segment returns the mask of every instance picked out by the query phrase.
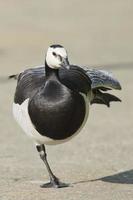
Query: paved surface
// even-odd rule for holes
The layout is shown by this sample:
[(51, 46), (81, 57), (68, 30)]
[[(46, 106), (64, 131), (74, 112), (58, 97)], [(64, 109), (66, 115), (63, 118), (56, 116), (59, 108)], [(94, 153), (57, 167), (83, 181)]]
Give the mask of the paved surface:
[[(133, 108), (132, 104), (133, 100), (133, 61), (132, 57), (133, 47), (133, 27), (132, 20), (133, 14), (132, 10), (133, 2), (128, 0), (107, 1), (79, 1), (73, 0), (69, 2), (65, 1), (45, 1), (46, 5), (41, 1), (17, 1), (0, 1), (0, 12), (1, 35), (0, 40), (0, 57), (1, 61), (0, 70), (0, 160), (0, 200), (51, 200), (55, 199), (64, 200), (68, 199), (71, 200), (129, 200), (133, 200), (133, 158), (132, 154), (133, 150)], [(72, 62), (93, 65), (100, 65), (104, 64), (110, 67), (115, 75), (120, 81), (123, 87), (122, 91), (115, 92), (118, 96), (122, 98), (123, 103), (113, 103), (110, 109), (103, 106), (96, 105), (91, 107), (90, 117), (85, 127), (81, 133), (70, 142), (57, 146), (47, 147), (48, 156), (51, 166), (55, 173), (63, 181), (71, 183), (73, 187), (61, 189), (41, 189), (39, 185), (48, 180), (47, 172), (35, 149), (34, 145), (25, 135), (12, 118), (11, 108), (16, 81), (6, 81), (4, 77), (11, 73), (17, 72), (24, 69), (24, 66), (31, 66), (43, 63), (43, 54), (49, 44), (55, 42), (62, 43), (67, 47)]]

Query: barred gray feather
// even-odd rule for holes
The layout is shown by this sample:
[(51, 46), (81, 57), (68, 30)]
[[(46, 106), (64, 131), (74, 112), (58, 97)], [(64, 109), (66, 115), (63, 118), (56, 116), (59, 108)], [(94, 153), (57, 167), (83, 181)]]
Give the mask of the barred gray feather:
[(97, 88), (101, 88), (105, 87), (103, 88), (114, 89), (121, 90), (121, 86), (119, 82), (116, 78), (114, 78), (112, 73), (110, 72), (105, 71), (105, 70), (89, 69), (86, 67), (84, 67), (85, 70), (87, 75), (88, 75), (92, 82), (92, 87), (93, 89)]

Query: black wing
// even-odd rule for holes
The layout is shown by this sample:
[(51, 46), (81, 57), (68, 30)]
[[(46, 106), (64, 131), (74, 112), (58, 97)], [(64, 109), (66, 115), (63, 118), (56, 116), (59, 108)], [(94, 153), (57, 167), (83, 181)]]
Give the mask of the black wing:
[(34, 68), (28, 69), (18, 75), (11, 75), (16, 77), (12, 77), (15, 78), (17, 77), (17, 86), (14, 99), (14, 102), (20, 104), (26, 99), (28, 98), (32, 98), (42, 85), (46, 84), (45, 83), (45, 68), (43, 67), (37, 67), (39, 68)]
[[(39, 89), (45, 85), (45, 67), (43, 66), (41, 67), (40, 67), (28, 69), (18, 75), (12, 75), (8, 78), (14, 78), (18, 80), (17, 85), (15, 96), (15, 100), (14, 98), (15, 103), (17, 103), (21, 104), (24, 100), (28, 98), (32, 98), (36, 93)], [(81, 68), (76, 66), (71, 66), (69, 70), (62, 68), (59, 69), (59, 77), (61, 82), (69, 88), (74, 91), (79, 92), (86, 94), (88, 93), (88, 92), (91, 88), (91, 82), (90, 78), (86, 75), (85, 71)]]
[(74, 91), (80, 92), (86, 94), (91, 90), (91, 86), (92, 82), (89, 76), (87, 76), (86, 72), (81, 68), (77, 66), (73, 65), (70, 65), (70, 69), (69, 70), (62, 68), (60, 68), (59, 73), (60, 78), (61, 82), (69, 88), (73, 90)]

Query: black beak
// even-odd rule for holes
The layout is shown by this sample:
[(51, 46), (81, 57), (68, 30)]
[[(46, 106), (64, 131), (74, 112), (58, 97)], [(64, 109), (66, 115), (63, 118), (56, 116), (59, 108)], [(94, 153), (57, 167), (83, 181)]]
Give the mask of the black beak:
[(63, 68), (70, 69), (70, 67), (69, 63), (68, 58), (63, 58), (62, 62), (62, 66)]

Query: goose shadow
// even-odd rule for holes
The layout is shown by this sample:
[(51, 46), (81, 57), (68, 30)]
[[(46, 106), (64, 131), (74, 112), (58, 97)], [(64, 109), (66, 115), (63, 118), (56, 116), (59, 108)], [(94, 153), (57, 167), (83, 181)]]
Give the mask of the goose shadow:
[(133, 170), (130, 170), (122, 172), (107, 176), (96, 179), (89, 180), (85, 180), (73, 183), (74, 184), (84, 183), (91, 182), (100, 181), (112, 183), (119, 184), (133, 184)]

